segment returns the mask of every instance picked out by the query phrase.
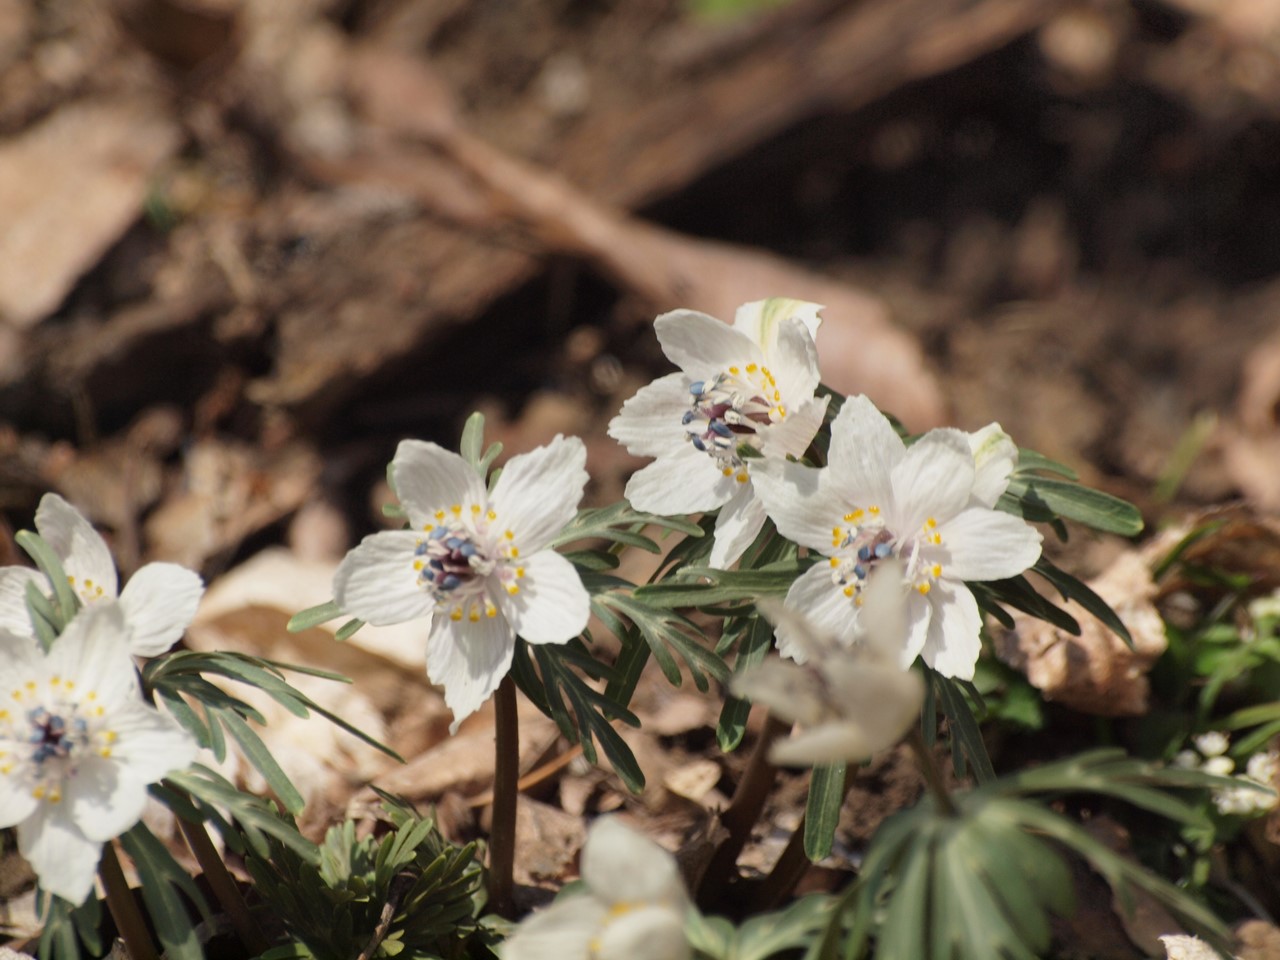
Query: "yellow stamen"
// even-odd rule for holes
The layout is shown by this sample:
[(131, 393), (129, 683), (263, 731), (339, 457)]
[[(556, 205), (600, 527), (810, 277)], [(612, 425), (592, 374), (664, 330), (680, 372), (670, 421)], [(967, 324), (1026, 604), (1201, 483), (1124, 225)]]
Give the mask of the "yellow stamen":
[(755, 363), (751, 363), (747, 365), (746, 370), (749, 373), (755, 373), (759, 367)]
[(462, 611), (460, 607), (456, 607), (450, 614), (451, 621), (459, 621), (462, 619), (463, 615)]
[(739, 484), (743, 484), (747, 483), (749, 479), (748, 475), (746, 471), (742, 471), (737, 474), (735, 478)]
[(519, 588), (515, 583), (507, 585), (507, 592), (513, 596), (519, 593)]
[(832, 557), (829, 562), (832, 568), (836, 568), (840, 566), (841, 562), (838, 558)]
[(850, 598), (853, 597), (855, 591), (853, 586), (845, 586), (842, 591), (845, 596)]
[(491, 509), (488, 510), (486, 515), (488, 520), (492, 521), (496, 519), (497, 515), (496, 512)]
[(931, 569), (932, 576), (936, 578), (940, 577), (942, 573), (942, 568), (940, 564), (934, 564)]
[(451, 505), (450, 510), (455, 516), (460, 515), (462, 508), (460, 504)]
[(927, 595), (931, 589), (931, 585), (927, 582), (919, 584), (916, 588), (921, 595)]
[(481, 505), (475, 504), (471, 504), (471, 511), (473, 515), (477, 515), (481, 513), (482, 509)]

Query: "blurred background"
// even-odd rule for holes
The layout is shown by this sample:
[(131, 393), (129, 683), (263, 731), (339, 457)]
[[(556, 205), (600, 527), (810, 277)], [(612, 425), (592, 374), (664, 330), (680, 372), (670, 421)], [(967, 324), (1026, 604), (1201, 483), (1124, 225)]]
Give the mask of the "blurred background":
[[(651, 332), (654, 315), (684, 305), (730, 320), (738, 303), (777, 294), (826, 304), (819, 346), (825, 382), (843, 393), (865, 392), (913, 429), (1000, 421), (1017, 442), (1072, 466), (1085, 482), (1137, 502), (1152, 525), (1245, 500), (1260, 583), (1274, 581), (1280, 536), (1270, 518), (1280, 503), (1280, 0), (30, 0), (0, 0), (0, 565), (24, 562), (12, 539), (49, 489), (63, 493), (108, 535), (124, 574), (151, 560), (173, 560), (201, 571), (211, 588), (186, 642), (326, 666), (358, 680), (352, 688), (316, 681), (307, 692), (415, 761), (403, 768), (333, 729), (271, 713), (271, 743), (310, 802), (304, 826), (315, 832), (361, 801), (363, 782), (434, 803), (451, 836), (476, 835), (492, 774), (492, 719), (482, 712), (447, 740), (448, 711), (424, 683), (420, 629), (364, 630), (347, 646), (283, 631), (289, 614), (327, 599), (335, 561), (362, 535), (384, 524), (385, 465), (404, 436), (454, 444), (466, 415), (478, 408), (510, 455), (570, 432), (588, 442), (591, 503), (616, 500), (637, 461), (605, 436), (606, 423), (641, 385), (670, 370)], [(643, 686), (633, 706), (645, 729), (627, 734), (651, 779), (642, 802), (665, 817), (718, 809), (724, 760), (708, 757), (718, 704), (660, 684)], [(633, 803), (607, 773), (579, 764), (521, 805), (520, 884), (560, 879), (581, 839), (581, 815)], [(523, 722), (525, 770), (557, 752), (555, 725), (533, 713)], [(1073, 534), (1069, 570), (1091, 576), (1121, 547)], [(778, 816), (798, 815), (799, 780)]]

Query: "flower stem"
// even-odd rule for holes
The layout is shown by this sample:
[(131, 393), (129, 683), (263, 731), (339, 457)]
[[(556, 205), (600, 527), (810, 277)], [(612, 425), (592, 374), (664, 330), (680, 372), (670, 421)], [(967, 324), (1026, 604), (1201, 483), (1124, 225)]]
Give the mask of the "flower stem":
[(932, 752), (925, 743), (919, 727), (913, 727), (907, 741), (916, 756), (918, 763), (927, 785), (944, 815), (956, 816), (958, 812), (943, 780)]
[(745, 770), (728, 807), (721, 816), (721, 824), (729, 831), (729, 836), (716, 851), (705, 871), (699, 884), (699, 900), (705, 901), (725, 892), (726, 886), (732, 875), (738, 858), (750, 836), (751, 829), (758, 820), (768, 795), (776, 779), (777, 769), (768, 759), (768, 753), (773, 743), (791, 726), (768, 713)]
[(510, 919), (512, 912), (513, 875), (518, 787), (519, 742), (516, 688), (509, 674), (501, 682), (495, 694), (495, 751), (494, 797), (489, 845), (490, 863), (489, 889), (490, 905), (495, 913)]
[[(782, 854), (758, 889), (752, 904), (752, 913), (766, 911), (778, 907), (790, 897), (809, 865), (804, 846), (807, 821), (807, 816), (803, 816), (794, 830)], [(846, 796), (851, 788), (858, 768), (858, 764), (848, 763), (845, 768), (842, 797)]]
[(218, 900), (245, 948), (255, 956), (269, 949), (270, 943), (253, 917), (236, 884), (202, 824), (193, 824), (179, 817), (178, 824), (189, 847), (196, 858), (213, 893)]
[(103, 846), (103, 851), (98, 870), (106, 892), (108, 907), (120, 936), (124, 941), (131, 960), (159, 960), (153, 941), (125, 878), (115, 851), (114, 841), (108, 841)]

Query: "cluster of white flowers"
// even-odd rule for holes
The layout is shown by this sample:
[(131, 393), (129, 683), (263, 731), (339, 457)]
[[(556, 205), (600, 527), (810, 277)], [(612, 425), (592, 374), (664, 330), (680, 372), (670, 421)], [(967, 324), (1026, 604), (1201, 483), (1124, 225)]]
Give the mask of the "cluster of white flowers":
[[(1016, 465), (1017, 449), (996, 423), (974, 434), (933, 429), (909, 447), (865, 396), (849, 397), (832, 425), (827, 465), (819, 469), (800, 464), (825, 418), (829, 397), (815, 395), (819, 385), (816, 345), (819, 305), (773, 298), (740, 307), (731, 326), (695, 311), (679, 310), (657, 317), (654, 330), (666, 355), (681, 369), (641, 389), (609, 424), (609, 434), (635, 454), (656, 458), (632, 477), (625, 492), (635, 509), (667, 516), (718, 510), (710, 563), (721, 568), (737, 562), (770, 517), (781, 534), (828, 559), (800, 576), (787, 595), (787, 605), (812, 619), (812, 632), (851, 647), (860, 634), (859, 612), (870, 573), (891, 560), (908, 592), (903, 626), (891, 643), (898, 670), (908, 669), (918, 656), (945, 676), (971, 679), (980, 649), (981, 614), (966, 581), (998, 580), (1022, 573), (1039, 559), (1041, 535), (1021, 519), (994, 509)], [(490, 494), (480, 473), (462, 458), (431, 443), (403, 441), (391, 465), (391, 481), (410, 521), (409, 529), (372, 534), (346, 556), (334, 579), (334, 600), (345, 613), (380, 626), (420, 618), (430, 622), (426, 668), (454, 713), (453, 729), (490, 696), (510, 668), (517, 634), (530, 643), (565, 643), (586, 628), (590, 600), (574, 567), (547, 546), (575, 513), (586, 482), (585, 450), (578, 439), (557, 437), (550, 445), (511, 460)], [(802, 662), (811, 654), (782, 629), (778, 635), (780, 652)]]
[(77, 904), (90, 894), (103, 845), (137, 824), (146, 801), (146, 786), (193, 761), (198, 746), (188, 733), (144, 701), (132, 655), (160, 654), (178, 640), (193, 615), (204, 588), (197, 574), (170, 564), (149, 564), (138, 571), (117, 597), (117, 575), (108, 547), (84, 517), (52, 493), (43, 498), (36, 516), (38, 532), (57, 554), (83, 606), (46, 653), (36, 638), (24, 598), (29, 583), (48, 595), (52, 588), (36, 571), (17, 567), (0, 568), (0, 791), (0, 827), (16, 826), (20, 853), (30, 862), (45, 890)]
[[(823, 419), (827, 399), (813, 397), (819, 380), (813, 338), (818, 326), (817, 305), (789, 300), (767, 300), (740, 307), (732, 328), (698, 312), (678, 311), (659, 317), (654, 327), (665, 354), (682, 369), (642, 389), (610, 424), (609, 433), (635, 454), (658, 458), (631, 479), (625, 494), (637, 509), (668, 515), (719, 509), (711, 563), (722, 567), (737, 560), (769, 517), (783, 536), (827, 558), (795, 581), (786, 604), (807, 614), (819, 630), (852, 645), (858, 633), (858, 613), (869, 572), (889, 558), (900, 560), (905, 583), (912, 589), (898, 656), (905, 669), (919, 656), (944, 676), (971, 679), (979, 653), (981, 619), (975, 598), (964, 582), (1003, 579), (1022, 573), (1040, 558), (1041, 535), (1021, 519), (994, 509), (1016, 465), (1017, 449), (996, 423), (972, 435), (951, 429), (932, 430), (908, 448), (885, 416), (864, 396), (848, 397), (833, 423), (827, 465), (819, 469), (799, 464)], [(780, 651), (800, 661), (805, 653), (780, 635)]]
[(1173, 765), (1186, 769), (1197, 769), (1220, 777), (1231, 777), (1242, 782), (1240, 786), (1212, 790), (1212, 799), (1219, 812), (1225, 815), (1253, 816), (1275, 808), (1280, 799), (1275, 787), (1280, 758), (1273, 752), (1261, 752), (1249, 757), (1243, 774), (1236, 773), (1235, 761), (1227, 754), (1230, 744), (1228, 736), (1222, 732), (1210, 731), (1193, 738), (1194, 749), (1181, 750), (1174, 758)]
[(563, 896), (550, 907), (527, 918), (500, 947), (503, 960), (686, 960), (692, 955), (683, 926), (688, 900), (674, 858), (652, 841), (630, 829), (613, 817), (604, 817), (592, 824), (582, 855), (583, 892)]

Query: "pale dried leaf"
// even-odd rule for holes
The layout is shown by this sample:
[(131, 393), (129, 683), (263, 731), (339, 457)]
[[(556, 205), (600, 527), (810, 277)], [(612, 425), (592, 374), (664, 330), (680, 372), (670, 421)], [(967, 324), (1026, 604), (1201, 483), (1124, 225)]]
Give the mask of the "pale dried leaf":
[(1088, 584), (1112, 606), (1129, 630), (1135, 646), (1132, 650), (1097, 619), (1073, 602), (1063, 606), (1081, 625), (1081, 635), (1077, 638), (1054, 626), (1021, 613), (1014, 613), (1015, 629), (996, 631), (996, 649), (1001, 659), (1023, 672), (1048, 700), (1058, 701), (1082, 712), (1102, 716), (1139, 716), (1147, 711), (1149, 692), (1148, 671), (1167, 646), (1162, 620), (1152, 601), (1156, 591), (1148, 566), (1137, 552), (1122, 553), (1103, 574)]
[(180, 141), (178, 126), (153, 103), (138, 101), (87, 102), (66, 105), (38, 124), (0, 146), (0, 220), (5, 226), (0, 238), (0, 319), (21, 328), (34, 324), (58, 306), (81, 275), (93, 265), (139, 215), (156, 168), (176, 151)]

